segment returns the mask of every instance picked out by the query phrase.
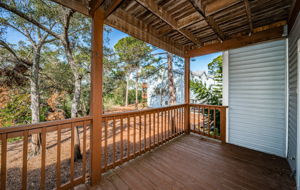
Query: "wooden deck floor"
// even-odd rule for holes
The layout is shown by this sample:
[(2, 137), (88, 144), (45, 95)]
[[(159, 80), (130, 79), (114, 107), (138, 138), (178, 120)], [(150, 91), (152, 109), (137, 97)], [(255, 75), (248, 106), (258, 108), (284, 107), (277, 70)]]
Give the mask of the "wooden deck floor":
[(290, 174), (291, 172), (285, 159), (255, 151), (228, 144), (224, 145), (220, 143), (205, 139), (195, 135), (184, 135), (158, 148), (151, 152), (144, 155), (105, 174), (102, 179), (100, 187), (94, 188), (103, 190), (120, 189), (135, 189), (139, 190), (158, 189), (166, 190), (173, 189), (193, 189), (197, 190), (202, 189), (209, 190), (218, 189), (222, 190), (231, 189), (241, 190), (246, 189), (295, 189), (295, 183)]

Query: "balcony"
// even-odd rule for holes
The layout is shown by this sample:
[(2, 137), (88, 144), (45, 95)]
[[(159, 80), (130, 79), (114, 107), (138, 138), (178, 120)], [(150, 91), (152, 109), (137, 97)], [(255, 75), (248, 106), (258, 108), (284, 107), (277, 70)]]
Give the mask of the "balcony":
[[(225, 189), (257, 189), (265, 185), (273, 189), (291, 189), (295, 186), (294, 181), (289, 175), (291, 172), (286, 159), (225, 143), (226, 135), (226, 106), (219, 106), (188, 104), (183, 104), (168, 107), (129, 112), (104, 114), (102, 118), (102, 132), (100, 136), (102, 140), (93, 141), (93, 123), (91, 117), (81, 118), (0, 129), (1, 139), (1, 182), (2, 188), (9, 187), (20, 187), (31, 189), (69, 189), (75, 187), (79, 189), (89, 189), (89, 185), (79, 185), (90, 182), (92, 171), (102, 175), (98, 188), (103, 189)], [(40, 133), (42, 137), (42, 149), (40, 157), (33, 163), (28, 163), (28, 143), (29, 135)], [(83, 160), (74, 162), (74, 146), (76, 135), (75, 130), (80, 130), (79, 138), (83, 154)], [(12, 157), (10, 151), (17, 148), (21, 152), (22, 160), (20, 175), (12, 176), (17, 157)], [(94, 171), (90, 169), (93, 152), (91, 148), (96, 143), (100, 143), (100, 154), (95, 155), (97, 163), (101, 165), (101, 170)], [(17, 137), (21, 139), (21, 144), (10, 144), (8, 139)], [(15, 181), (7, 180), (6, 176), (17, 178)], [(38, 165), (37, 169), (32, 170), (32, 164)]]

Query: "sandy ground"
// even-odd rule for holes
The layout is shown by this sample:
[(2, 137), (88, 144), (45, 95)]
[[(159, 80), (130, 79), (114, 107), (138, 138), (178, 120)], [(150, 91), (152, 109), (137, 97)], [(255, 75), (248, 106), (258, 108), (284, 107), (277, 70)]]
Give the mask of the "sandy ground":
[[(183, 130), (183, 122), (180, 117), (174, 117), (174, 121), (162, 121), (162, 118), (166, 115), (157, 114), (151, 116), (151, 122), (148, 114), (145, 119), (143, 116), (140, 121), (137, 116), (134, 124), (134, 117), (130, 118), (128, 122), (127, 118), (123, 118), (123, 125), (121, 125), (121, 119), (115, 119), (115, 128), (112, 120), (108, 121), (106, 125), (107, 128), (103, 127), (103, 132), (102, 145), (103, 149), (102, 154), (102, 166), (108, 165), (120, 159), (122, 154), (124, 159), (129, 154), (134, 154), (134, 148), (136, 152), (143, 149), (146, 143), (147, 148), (150, 144), (154, 145), (154, 143), (163, 138), (163, 135), (171, 134), (172, 129), (171, 128), (172, 123), (176, 125), (176, 130)], [(16, 189), (21, 189), (21, 182), (23, 146), (23, 141), (21, 138), (20, 140), (8, 143), (7, 164), (7, 189), (15, 190)], [(56, 173), (57, 151), (57, 131), (47, 133), (46, 152), (46, 189), (52, 189), (56, 187)], [(61, 183), (63, 184), (69, 181), (70, 177), (71, 134), (71, 129), (63, 129), (61, 139)], [(41, 155), (32, 157), (28, 157), (27, 174), (27, 189), (33, 190), (36, 189), (40, 189), (41, 163)], [(90, 131), (88, 127), (87, 134), (87, 144), (86, 150), (87, 160), (87, 174), (90, 169)], [(75, 162), (75, 178), (82, 175), (82, 161)], [(80, 128), (81, 150), (83, 149), (83, 128)], [(135, 107), (133, 107), (124, 109), (116, 108), (122, 111), (128, 111)], [(123, 144), (123, 153), (121, 153), (121, 144)], [(117, 110), (110, 110), (110, 112), (114, 112)], [(166, 127), (161, 127), (163, 123)], [(112, 153), (115, 148), (115, 154)], [(30, 152), (30, 141), (29, 144), (29, 150)]]

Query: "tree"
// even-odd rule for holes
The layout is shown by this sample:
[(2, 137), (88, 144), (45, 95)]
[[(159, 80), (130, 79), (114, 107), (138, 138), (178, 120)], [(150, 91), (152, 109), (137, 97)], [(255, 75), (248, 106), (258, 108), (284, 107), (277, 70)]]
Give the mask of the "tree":
[(223, 58), (221, 54), (220, 56), (216, 57), (212, 62), (208, 64), (208, 74), (212, 76), (215, 83), (213, 84), (212, 89), (212, 90), (215, 95), (219, 99), (220, 105), (222, 104), (222, 100), (223, 78)]
[[(8, 52), (11, 56), (11, 59), (3, 58), (1, 60), (2, 64), (14, 64), (15, 68), (21, 65), (25, 65), (29, 67), (25, 70), (29, 70), (30, 74), (26, 77), (30, 80), (30, 92), (31, 123), (38, 123), (40, 120), (40, 89), (39, 85), (40, 81), (39, 77), (40, 71), (40, 66), (42, 49), (46, 44), (51, 42), (55, 40), (49, 37), (49, 34), (43, 31), (39, 28), (10, 12), (6, 14), (1, 15), (0, 22), (1, 26), (6, 28), (10, 28), (18, 32), (26, 38), (26, 42), (22, 42), (17, 46), (13, 46), (3, 40), (0, 41), (0, 46)], [(49, 19), (45, 19), (45, 13), (44, 15), (45, 7), (39, 2), (34, 2), (30, 0), (25, 3), (16, 3), (12, 0), (9, 5), (13, 6), (17, 9), (31, 13), (31, 17), (50, 28), (54, 28), (55, 24), (51, 19), (52, 16), (51, 12), (47, 18), (51, 18)], [(41, 146), (41, 134), (33, 134), (31, 140), (32, 154), (36, 155), (39, 154)], [(24, 50), (21, 49), (26, 49), (28, 54), (27, 58), (24, 58)], [(22, 74), (27, 73), (24, 69)]]
[[(46, 17), (50, 14), (57, 15), (53, 19), (56, 24), (55, 27), (50, 27), (46, 25), (32, 15), (32, 12), (21, 10), (16, 7), (16, 3), (8, 4), (0, 1), (0, 7), (17, 15), (27, 21), (31, 23), (48, 34), (56, 39), (63, 46), (64, 52), (65, 57), (71, 68), (73, 76), (74, 87), (72, 103), (71, 110), (71, 118), (77, 117), (78, 113), (78, 109), (80, 101), (81, 87), (81, 82), (83, 75), (81, 67), (83, 63), (76, 58), (76, 53), (81, 50), (85, 46), (89, 46), (89, 35), (86, 35), (89, 31), (91, 24), (90, 19), (85, 17), (80, 14), (76, 14), (73, 10), (66, 8), (52, 2), (46, 1), (40, 1), (41, 5), (45, 6), (44, 13)], [(77, 134), (75, 140), (74, 152), (75, 156), (74, 155), (75, 160), (81, 159), (82, 157), (80, 150), (80, 144), (78, 128), (77, 129)], [(90, 62), (89, 59), (85, 61)], [(27, 1), (23, 3), (27, 4)]]
[(121, 39), (115, 44), (114, 48), (120, 61), (123, 65), (126, 75), (127, 73), (126, 80), (127, 80), (126, 85), (126, 89), (125, 104), (127, 107), (128, 103), (128, 96), (129, 82), (130, 74), (132, 74), (132, 72), (135, 72), (135, 88), (136, 96), (135, 107), (137, 110), (139, 101), (138, 100), (138, 92), (139, 84), (138, 86), (139, 77), (139, 73), (143, 64), (149, 60), (151, 56), (152, 48), (144, 42), (132, 37), (126, 37)]
[(190, 87), (193, 92), (196, 96), (197, 99), (211, 105), (222, 105), (222, 100), (221, 102), (222, 94), (222, 56), (218, 56), (217, 58), (213, 59), (213, 61), (212, 62), (208, 64), (208, 72), (213, 78), (215, 82), (216, 83), (209, 86), (207, 86), (205, 82), (200, 80), (191, 80), (190, 83)]
[(172, 105), (176, 104), (176, 89), (174, 84), (173, 69), (173, 56), (172, 54), (168, 52), (167, 55), (168, 74), (169, 91), (169, 97), (170, 95), (169, 104)]

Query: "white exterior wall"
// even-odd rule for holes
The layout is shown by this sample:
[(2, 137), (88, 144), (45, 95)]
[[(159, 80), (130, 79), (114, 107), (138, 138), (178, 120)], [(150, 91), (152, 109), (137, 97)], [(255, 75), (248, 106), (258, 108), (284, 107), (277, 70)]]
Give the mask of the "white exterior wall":
[(229, 143), (264, 152), (284, 157), (286, 156), (286, 68), (286, 40), (281, 40), (277, 41), (269, 42), (254, 45), (228, 51), (228, 103), (229, 107), (228, 124), (228, 139)]

